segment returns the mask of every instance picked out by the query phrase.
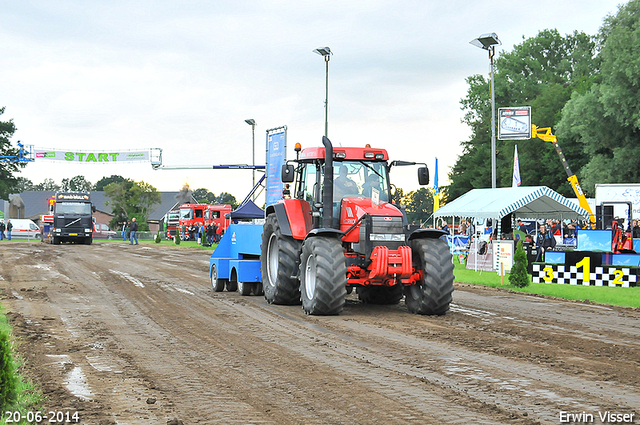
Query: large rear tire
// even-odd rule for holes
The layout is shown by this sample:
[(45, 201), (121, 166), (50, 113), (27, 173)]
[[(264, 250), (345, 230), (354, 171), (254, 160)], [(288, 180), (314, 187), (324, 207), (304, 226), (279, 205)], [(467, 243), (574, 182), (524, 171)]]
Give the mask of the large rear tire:
[(345, 302), (347, 278), (347, 269), (342, 245), (339, 239), (318, 236), (307, 239), (304, 243), (302, 250), (300, 266), (300, 284), (302, 304), (306, 314), (321, 315), (336, 315), (342, 312)]
[(423, 271), (423, 277), (421, 281), (413, 285), (405, 287), (405, 302), (409, 311), (414, 314), (431, 315), (444, 315), (449, 309), (452, 298), (454, 279), (452, 257), (446, 242), (440, 239), (420, 239), (411, 241), (414, 268)]
[(386, 286), (372, 285), (371, 286), (357, 287), (356, 290), (358, 294), (358, 298), (365, 304), (390, 305), (399, 303), (403, 296), (403, 287), (400, 283), (390, 287)]
[(276, 215), (272, 213), (267, 216), (262, 236), (261, 253), (261, 269), (264, 294), (267, 302), (276, 304), (289, 305), (300, 304), (300, 284), (296, 276), (299, 262), (301, 242), (290, 237), (282, 234)]

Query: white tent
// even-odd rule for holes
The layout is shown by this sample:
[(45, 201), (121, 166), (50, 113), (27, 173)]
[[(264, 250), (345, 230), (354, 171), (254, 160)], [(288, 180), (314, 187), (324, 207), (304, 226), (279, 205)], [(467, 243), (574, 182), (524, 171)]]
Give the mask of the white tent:
[(535, 186), (533, 187), (511, 187), (491, 189), (474, 189), (440, 208), (435, 212), (434, 217), (474, 217), (478, 219), (500, 219), (511, 213), (518, 217), (537, 219), (555, 218), (560, 219), (587, 219), (589, 215), (587, 211), (573, 203), (563, 196), (545, 186)]

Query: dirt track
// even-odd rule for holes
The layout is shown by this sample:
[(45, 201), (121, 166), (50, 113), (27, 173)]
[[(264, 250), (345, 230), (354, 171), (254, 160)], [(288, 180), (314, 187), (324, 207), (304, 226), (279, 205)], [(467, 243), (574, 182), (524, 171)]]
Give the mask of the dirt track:
[(236, 293), (212, 293), (208, 276), (209, 254), (184, 248), (97, 242), (90, 246), (19, 243), (0, 243), (0, 300), (8, 311), (27, 363), (26, 372), (39, 383), (47, 398), (46, 410), (78, 412), (83, 424), (259, 424), (561, 424), (561, 412), (590, 414), (601, 424), (598, 413), (634, 414), (632, 423), (640, 423), (640, 312), (519, 295), (457, 284), (451, 311), (444, 317), (425, 317), (408, 314), (403, 302), (396, 306), (362, 305), (350, 294), (342, 316), (330, 317), (305, 316), (300, 306), (267, 305), (263, 297), (243, 297)]

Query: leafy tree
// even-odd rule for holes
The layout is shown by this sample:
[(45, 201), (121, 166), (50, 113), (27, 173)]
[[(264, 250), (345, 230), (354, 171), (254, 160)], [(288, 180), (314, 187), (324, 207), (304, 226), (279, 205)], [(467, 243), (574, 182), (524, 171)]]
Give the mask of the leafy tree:
[(235, 197), (232, 195), (226, 192), (222, 192), (217, 198), (216, 200), (216, 204), (227, 204), (231, 205), (234, 210), (238, 207), (238, 203)]
[[(522, 105), (531, 106), (533, 123), (540, 127), (555, 127), (562, 115), (562, 109), (573, 93), (587, 91), (594, 82), (599, 66), (594, 38), (578, 31), (563, 37), (555, 30), (543, 30), (535, 37), (524, 40), (511, 51), (502, 53), (495, 61), (495, 86), (496, 108)], [(479, 75), (474, 75), (466, 79), (469, 86), (467, 95), (461, 102), (465, 114), (463, 120), (472, 130), (471, 139), (462, 143), (463, 152), (450, 173), (449, 195), (455, 198), (474, 188), (491, 187), (491, 126), (490, 79)], [(517, 141), (496, 141), (496, 155), (497, 187), (511, 186), (514, 145), (518, 144), (521, 177), (524, 185), (546, 185), (568, 196), (573, 196), (572, 188), (566, 180), (566, 174), (554, 149), (539, 139)], [(574, 171), (580, 169), (586, 163), (580, 142), (558, 138), (563, 151)]]
[(107, 203), (111, 205), (112, 210), (114, 217), (110, 222), (111, 228), (117, 228), (122, 223), (136, 216), (140, 230), (148, 230), (148, 217), (152, 207), (161, 202), (161, 197), (156, 188), (142, 181), (136, 182), (130, 179), (126, 179), (121, 182), (115, 182), (108, 185), (104, 188), (105, 194), (111, 199)]
[(216, 195), (209, 191), (208, 189), (204, 188), (200, 188), (193, 191), (193, 197), (200, 203), (206, 203), (211, 204), (215, 203), (217, 198)]
[(61, 190), (66, 191), (85, 191), (87, 192), (92, 190), (93, 186), (90, 182), (86, 180), (84, 176), (79, 175), (69, 179), (62, 179)]
[(406, 207), (407, 218), (409, 223), (415, 222), (417, 224), (425, 222), (432, 216), (434, 204), (433, 201), (433, 193), (431, 189), (422, 187), (415, 191), (410, 192), (402, 198), (402, 202)]
[(33, 190), (34, 184), (33, 186), (33, 182), (29, 179), (24, 177), (19, 176), (21, 177), (17, 177), (17, 183), (15, 191), (18, 193), (21, 193), (25, 191)]
[(33, 185), (32, 190), (45, 191), (57, 191), (61, 190), (61, 186), (57, 184), (54, 180), (50, 178), (46, 178), (43, 182), (35, 185)]
[[(14, 173), (18, 172), (20, 168), (26, 165), (23, 163), (0, 163), (0, 199), (8, 199), (8, 195), (17, 192), (18, 178), (14, 176)], [(0, 121), (0, 155), (5, 156), (12, 156), (17, 155), (19, 150), (11, 146), (10, 138), (12, 137), (16, 130), (15, 126), (12, 119), (8, 121)], [(0, 110), (0, 116), (4, 113), (5, 109), (3, 106)]]
[(579, 176), (582, 187), (589, 196), (595, 195), (595, 183), (636, 183), (640, 181), (640, 168), (637, 163), (640, 156), (640, 107), (637, 100), (640, 95), (640, 53), (637, 48), (640, 38), (640, 0), (634, 0), (620, 7), (616, 15), (609, 15), (605, 20), (599, 35), (599, 40), (602, 47), (600, 55), (602, 73), (588, 91), (575, 93), (565, 107), (562, 119), (558, 126), (558, 135), (564, 138), (574, 140), (581, 144), (588, 162), (582, 169)]
[(119, 175), (112, 175), (109, 177), (103, 177), (102, 179), (98, 180), (94, 186), (93, 190), (98, 191), (103, 191), (106, 186), (111, 183), (117, 183), (121, 182), (125, 180), (125, 178)]

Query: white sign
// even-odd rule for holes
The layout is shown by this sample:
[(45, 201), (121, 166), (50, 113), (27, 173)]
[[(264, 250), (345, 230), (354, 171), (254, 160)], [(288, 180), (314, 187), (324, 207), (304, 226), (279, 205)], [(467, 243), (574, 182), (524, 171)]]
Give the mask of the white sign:
[(514, 241), (493, 241), (494, 247), (494, 263), (496, 267), (496, 271), (499, 275), (502, 269), (505, 274), (510, 272), (513, 265)]
[(531, 115), (531, 107), (523, 107), (499, 108), (498, 113), (498, 140), (522, 140), (531, 139), (532, 130)]
[(87, 163), (114, 163), (146, 161), (150, 161), (150, 154), (149, 150), (133, 151), (95, 151), (89, 152), (67, 151), (63, 151), (36, 149), (35, 154), (36, 160), (48, 160)]

